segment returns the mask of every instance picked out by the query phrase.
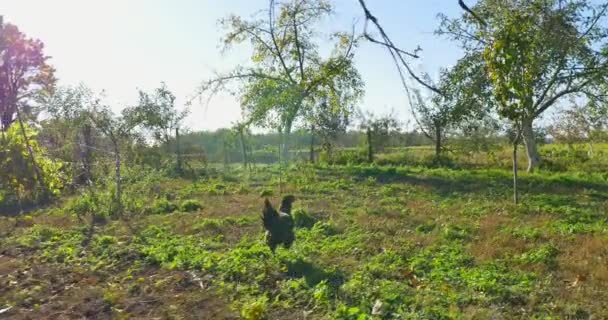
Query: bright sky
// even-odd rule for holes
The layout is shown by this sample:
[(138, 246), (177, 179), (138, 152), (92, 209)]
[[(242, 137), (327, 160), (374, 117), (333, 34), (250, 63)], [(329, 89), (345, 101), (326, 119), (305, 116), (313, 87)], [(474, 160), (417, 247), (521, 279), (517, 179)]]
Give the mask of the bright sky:
[[(182, 103), (193, 94), (201, 82), (212, 77), (215, 71), (229, 71), (238, 63), (248, 63), (248, 52), (244, 46), (222, 55), (219, 49), (219, 40), (222, 34), (217, 20), (231, 13), (248, 16), (267, 6), (267, 0), (115, 0), (93, 1), (71, 0), (1, 0), (0, 13), (6, 21), (15, 24), (29, 36), (42, 40), (46, 45), (45, 54), (52, 56), (51, 62), (57, 70), (60, 85), (72, 85), (82, 82), (96, 91), (105, 90), (108, 100), (118, 109), (137, 102), (137, 89), (152, 90), (164, 81)], [(413, 49), (420, 45), (422, 58), (414, 62), (415, 68), (435, 75), (440, 67), (452, 66), (460, 54), (455, 45), (432, 34), (438, 24), (437, 14), (442, 12), (454, 17), (461, 13), (456, 0), (368, 0), (368, 5), (393, 39), (404, 49)], [(409, 107), (396, 70), (386, 51), (376, 45), (364, 43), (357, 54), (357, 65), (366, 84), (366, 95), (361, 104), (362, 109), (382, 113), (394, 108), (404, 121), (410, 118)], [(216, 96), (207, 107), (205, 103), (193, 106), (187, 122), (191, 129), (213, 129), (229, 126), (231, 122), (240, 119), (240, 107), (234, 98), (227, 94)], [(357, 18), (362, 29), (363, 16), (357, 0), (334, 0), (337, 15), (334, 20), (327, 23), (328, 31), (349, 30), (353, 20)]]

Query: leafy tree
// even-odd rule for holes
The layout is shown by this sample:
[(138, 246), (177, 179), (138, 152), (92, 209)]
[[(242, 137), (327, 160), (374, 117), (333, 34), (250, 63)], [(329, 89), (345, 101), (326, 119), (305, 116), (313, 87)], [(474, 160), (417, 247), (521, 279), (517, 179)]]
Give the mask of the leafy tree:
[(281, 2), (270, 0), (266, 10), (248, 20), (233, 15), (221, 21), (222, 26), (227, 30), (223, 43), (225, 49), (244, 42), (250, 42), (253, 48), (251, 66), (239, 66), (234, 71), (203, 83), (202, 92), (209, 90), (214, 92), (234, 82), (240, 85), (238, 93), (245, 114), (249, 122), (255, 125), (275, 129), (282, 135), (282, 147), (283, 159), (287, 160), (289, 152), (289, 136), (296, 121), (302, 118), (321, 101), (325, 101), (332, 108), (347, 108), (359, 99), (362, 93), (363, 84), (353, 62), (354, 55), (353, 50), (357, 43), (357, 39), (354, 34), (334, 33), (329, 40), (335, 41), (333, 51), (326, 57), (321, 56), (318, 49), (318, 42), (328, 40), (319, 38), (315, 30), (317, 23), (331, 16), (333, 12), (330, 3), (324, 0), (300, 0)]
[(113, 203), (115, 206), (111, 211), (118, 216), (122, 216), (124, 212), (123, 197), (123, 183), (122, 179), (123, 161), (121, 150), (122, 145), (126, 144), (132, 141), (133, 137), (133, 123), (130, 118), (123, 116), (115, 116), (108, 106), (102, 105), (96, 102), (92, 107), (87, 114), (97, 130), (98, 130), (109, 140), (111, 147), (110, 153), (114, 159), (114, 180), (115, 186), (113, 198)]
[(573, 99), (569, 108), (564, 108), (557, 113), (557, 119), (549, 128), (549, 132), (557, 141), (566, 143), (571, 147), (573, 143), (578, 143), (585, 142), (589, 144), (589, 156), (594, 156), (594, 143), (602, 141), (606, 136), (606, 129), (608, 129), (608, 109), (605, 104), (594, 99), (589, 100), (585, 103), (579, 103)]
[(324, 150), (331, 158), (332, 150), (332, 145), (337, 137), (341, 134), (345, 132), (350, 122), (350, 118), (351, 108), (344, 108), (344, 107), (329, 103), (324, 99), (314, 107), (310, 111), (307, 122), (309, 122), (311, 127), (310, 131), (311, 135), (311, 159), (314, 160), (314, 134), (319, 135)]
[(359, 128), (365, 132), (365, 138), (367, 150), (367, 158), (370, 163), (374, 161), (374, 154), (382, 150), (389, 140), (390, 136), (399, 131), (400, 125), (396, 119), (396, 115), (392, 112), (386, 115), (378, 116), (370, 112), (365, 113), (360, 111), (360, 121)]
[(157, 144), (165, 144), (170, 152), (170, 142), (176, 129), (178, 129), (189, 112), (187, 109), (179, 111), (175, 104), (176, 97), (167, 87), (163, 82), (160, 87), (156, 89), (151, 93), (147, 93), (143, 91), (139, 91), (139, 102), (137, 106), (126, 108), (123, 112), (125, 121), (129, 122), (131, 127), (136, 128), (138, 127), (148, 132)]
[(71, 169), (74, 182), (80, 184), (92, 182), (92, 166), (95, 147), (95, 141), (98, 137), (98, 133), (94, 130), (93, 125), (88, 114), (96, 103), (97, 99), (89, 88), (81, 84), (75, 87), (63, 87), (58, 89), (45, 101), (44, 106), (47, 116), (41, 123), (42, 129), (40, 139), (48, 148), (54, 157), (71, 164)]
[[(0, 193), (0, 207), (11, 206), (18, 204), (25, 204), (37, 201), (47, 195), (39, 193), (41, 190), (37, 188), (40, 184), (44, 183), (44, 192), (48, 192), (57, 195), (63, 186), (64, 179), (61, 171), (62, 163), (58, 161), (54, 161), (49, 158), (42, 147), (36, 139), (37, 132), (31, 127), (24, 123), (25, 136), (22, 132), (20, 126), (11, 126), (7, 128), (0, 149)], [(32, 153), (35, 157), (35, 162), (39, 169), (42, 179), (34, 172), (33, 163), (29, 157), (28, 146), (32, 149)], [(29, 141), (24, 141), (24, 137), (28, 137)]]
[(233, 131), (235, 136), (238, 137), (240, 143), (242, 156), (243, 165), (244, 169), (251, 168), (251, 161), (250, 148), (248, 140), (248, 136), (250, 135), (249, 129), (246, 122), (236, 122), (233, 126)]
[(443, 17), (443, 21), (438, 33), (447, 35), (460, 42), (463, 48), (470, 53), (482, 54), (484, 58), (482, 62), (488, 73), (492, 86), (498, 113), (503, 117), (517, 123), (521, 128), (528, 159), (528, 171), (533, 171), (541, 161), (534, 137), (533, 122), (547, 110), (567, 96), (585, 92), (601, 81), (607, 69), (607, 57), (598, 50), (608, 38), (606, 26), (599, 21), (606, 15), (608, 4), (595, 6), (588, 0), (565, 1), (551, 0), (515, 0), (511, 1), (483, 0), (477, 3), (474, 10), (479, 19), (471, 19), (467, 12), (462, 18), (453, 20)]
[[(421, 130), (435, 145), (435, 157), (440, 156), (448, 132), (453, 129), (460, 128), (466, 131), (485, 119), (489, 117), (489, 110), (493, 102), (489, 92), (489, 82), (480, 63), (481, 56), (473, 54), (462, 57), (452, 69), (442, 69), (439, 83), (432, 85), (440, 91), (430, 91), (430, 97), (424, 97), (419, 89), (413, 89), (412, 110), (415, 119)], [(424, 79), (426, 83), (432, 84), (430, 77), (425, 74)]]
[(14, 25), (4, 23), (0, 17), (0, 131), (6, 131), (11, 124), (17, 120), (19, 109), (26, 105), (27, 101), (33, 100), (39, 94), (52, 91), (55, 81), (53, 68), (47, 63), (48, 57), (43, 54), (44, 45), (41, 41), (29, 38)]

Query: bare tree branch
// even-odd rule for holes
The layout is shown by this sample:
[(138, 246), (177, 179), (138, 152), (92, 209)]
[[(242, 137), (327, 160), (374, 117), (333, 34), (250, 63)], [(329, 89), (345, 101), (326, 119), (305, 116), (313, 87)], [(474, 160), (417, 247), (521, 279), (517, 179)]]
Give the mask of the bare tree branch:
[(483, 26), (487, 26), (486, 22), (480, 17), (471, 9), (465, 4), (463, 0), (459, 0), (458, 2), (461, 8), (470, 14)]
[[(400, 62), (411, 77), (417, 82), (428, 89), (440, 95), (445, 95), (439, 89), (424, 81), (420, 77), (415, 74), (403, 56), (405, 54), (411, 57), (418, 58), (416, 54), (409, 53), (396, 47), (379, 23), (377, 18), (368, 9), (364, 0), (358, 0), (364, 12), (366, 19), (364, 33), (367, 39), (375, 43), (381, 44), (387, 48), (395, 58), (398, 58), (396, 63), (398, 67)], [(382, 38), (385, 41), (379, 41), (372, 38), (367, 34), (367, 24), (370, 20), (376, 27), (380, 33)]]

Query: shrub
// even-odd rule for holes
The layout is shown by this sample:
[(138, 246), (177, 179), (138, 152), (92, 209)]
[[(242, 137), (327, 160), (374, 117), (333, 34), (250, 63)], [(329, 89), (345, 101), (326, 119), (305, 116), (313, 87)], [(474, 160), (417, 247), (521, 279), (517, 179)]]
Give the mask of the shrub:
[(181, 211), (186, 212), (191, 212), (196, 211), (202, 208), (202, 204), (199, 201), (190, 199), (191, 200), (185, 200), (185, 201), (181, 203), (180, 208)]
[(292, 215), (294, 222), (296, 228), (305, 228), (309, 229), (313, 227), (317, 220), (302, 208), (295, 209)]
[(261, 191), (260, 196), (261, 197), (269, 197), (273, 195), (273, 191), (269, 189), (265, 189)]
[(158, 199), (153, 202), (151, 210), (153, 214), (159, 214), (170, 213), (176, 210), (177, 206), (168, 200), (166, 199)]
[(543, 264), (550, 265), (555, 263), (555, 259), (559, 253), (559, 251), (554, 245), (550, 244), (546, 244), (537, 248), (524, 253), (517, 257), (517, 260), (524, 263), (531, 264), (538, 263)]
[(244, 319), (249, 320), (260, 320), (265, 318), (265, 313), (266, 313), (268, 298), (264, 297), (257, 300), (251, 302), (244, 305), (241, 311), (241, 315)]
[(95, 200), (89, 193), (74, 198), (67, 202), (65, 209), (66, 212), (80, 216), (96, 212), (97, 210), (97, 204)]

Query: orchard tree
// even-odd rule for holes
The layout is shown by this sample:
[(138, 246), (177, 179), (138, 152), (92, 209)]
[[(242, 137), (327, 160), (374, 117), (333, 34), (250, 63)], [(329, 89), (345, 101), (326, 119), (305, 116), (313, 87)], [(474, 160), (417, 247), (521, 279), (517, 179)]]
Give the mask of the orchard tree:
[(41, 41), (29, 38), (14, 25), (3, 22), (0, 15), (0, 131), (5, 132), (11, 124), (18, 120), (19, 113), (23, 113), (23, 107), (40, 94), (52, 91), (55, 81), (53, 68), (47, 63), (48, 57), (43, 54), (44, 45)]
[(307, 122), (311, 125), (310, 132), (311, 136), (310, 147), (310, 161), (314, 163), (314, 136), (317, 135), (320, 139), (324, 150), (330, 158), (332, 155), (332, 146), (337, 137), (341, 134), (345, 132), (349, 125), (351, 114), (351, 108), (346, 108), (340, 105), (330, 103), (324, 98), (321, 102), (311, 108), (307, 117)]
[(170, 142), (175, 133), (182, 125), (183, 121), (190, 111), (186, 110), (179, 110), (175, 104), (176, 97), (167, 87), (163, 82), (160, 87), (149, 93), (139, 90), (139, 101), (137, 105), (133, 107), (126, 108), (123, 112), (126, 121), (130, 122), (132, 127), (138, 127), (148, 132), (157, 144), (165, 144), (170, 151)]
[(567, 143), (571, 148), (573, 143), (581, 143), (586, 142), (589, 147), (589, 156), (593, 157), (595, 153), (594, 148), (594, 144), (603, 140), (608, 136), (606, 131), (608, 128), (608, 109), (605, 103), (594, 99), (588, 100), (584, 103), (578, 102), (572, 98), (571, 105), (560, 110), (556, 115), (556, 120), (549, 127), (549, 132), (557, 141)]
[(37, 147), (31, 144), (25, 111), (31, 110), (32, 103), (43, 94), (52, 91), (55, 81), (53, 68), (47, 64), (48, 57), (43, 54), (43, 45), (41, 41), (28, 38), (15, 26), (11, 24), (4, 24), (0, 15), (0, 121), (1, 143), (10, 146), (7, 135), (8, 128), (17, 120), (19, 124), (19, 131), (22, 135), (21, 140), (24, 144), (32, 169), (35, 174), (38, 185), (42, 190), (42, 198), (49, 196), (53, 193), (45, 179), (45, 175), (43, 165), (37, 162), (39, 157), (35, 154)]
[(93, 155), (97, 135), (89, 116), (90, 109), (97, 103), (97, 99), (88, 87), (81, 85), (73, 87), (59, 87), (43, 104), (46, 117), (41, 122), (42, 131), (40, 137), (44, 144), (51, 150), (54, 157), (71, 164), (74, 183), (91, 183)]
[(597, 7), (588, 0), (514, 0), (510, 1), (488, 0), (480, 0), (473, 9), (478, 18), (473, 18), (467, 13), (461, 18), (452, 20), (444, 17), (438, 33), (446, 35), (460, 42), (466, 52), (484, 55), (483, 63), (492, 85), (492, 90), (498, 113), (521, 128), (521, 136), (526, 147), (528, 162), (528, 171), (532, 171), (540, 164), (541, 159), (537, 149), (533, 127), (534, 121), (565, 98), (588, 91), (603, 81), (608, 67), (608, 57), (599, 51), (608, 39), (608, 30), (603, 20), (607, 14), (608, 2)]
[[(320, 37), (316, 30), (318, 23), (331, 17), (333, 13), (330, 3), (325, 0), (297, 0), (281, 1), (269, 0), (267, 9), (250, 19), (233, 16), (221, 20), (221, 25), (227, 31), (223, 40), (224, 50), (228, 49), (235, 45), (248, 42), (252, 45), (251, 64), (240, 66), (228, 74), (221, 75), (204, 83), (202, 87), (202, 92), (226, 89), (229, 84), (236, 84), (243, 111), (251, 124), (263, 127), (276, 129), (282, 136), (281, 147), (284, 161), (288, 159), (289, 149), (289, 136), (298, 119), (303, 119), (320, 101), (325, 100), (331, 108), (348, 108), (362, 96), (363, 82), (353, 63), (354, 54), (353, 50), (358, 42), (354, 33), (334, 33), (327, 39)], [(333, 51), (325, 58), (319, 51), (319, 43), (333, 41)]]
[(358, 128), (365, 132), (365, 139), (367, 150), (367, 159), (370, 163), (374, 161), (374, 154), (382, 150), (390, 139), (390, 136), (400, 131), (400, 123), (395, 119), (397, 118), (394, 111), (384, 115), (379, 116), (370, 112), (364, 112), (360, 111), (359, 114), (360, 122)]
[(133, 137), (133, 124), (130, 119), (124, 116), (118, 116), (114, 114), (108, 106), (96, 102), (87, 113), (90, 120), (94, 125), (110, 143), (111, 149), (110, 153), (114, 159), (114, 170), (115, 168), (114, 180), (115, 186), (113, 198), (114, 207), (110, 210), (120, 218), (124, 212), (123, 197), (123, 183), (122, 178), (123, 158), (121, 152), (121, 146), (131, 141)]
[(250, 148), (248, 138), (250, 135), (250, 131), (247, 122), (243, 122), (239, 121), (232, 125), (233, 134), (238, 138), (240, 144), (243, 164), (244, 169), (249, 168), (251, 171), (251, 159)]
[(439, 157), (444, 146), (447, 133), (451, 130), (460, 128), (464, 131), (471, 130), (471, 126), (489, 117), (489, 110), (493, 103), (489, 89), (489, 82), (480, 63), (482, 57), (477, 54), (466, 54), (452, 69), (442, 69), (438, 83), (434, 85), (428, 75), (422, 76), (425, 83), (431, 84), (439, 91), (425, 90), (429, 92), (427, 96), (421, 93), (422, 89), (413, 89), (413, 95), (410, 99), (414, 118), (423, 134), (435, 143), (435, 156)]
[[(22, 129), (19, 125), (11, 126), (5, 131), (3, 141), (0, 145), (0, 187), (0, 208), (33, 203), (39, 201), (44, 201), (48, 195), (57, 195), (63, 186), (64, 180), (61, 169), (64, 164), (49, 157), (36, 138), (37, 131), (25, 123)], [(34, 161), (30, 158), (31, 154), (35, 157)], [(39, 168), (34, 168), (34, 162)]]

